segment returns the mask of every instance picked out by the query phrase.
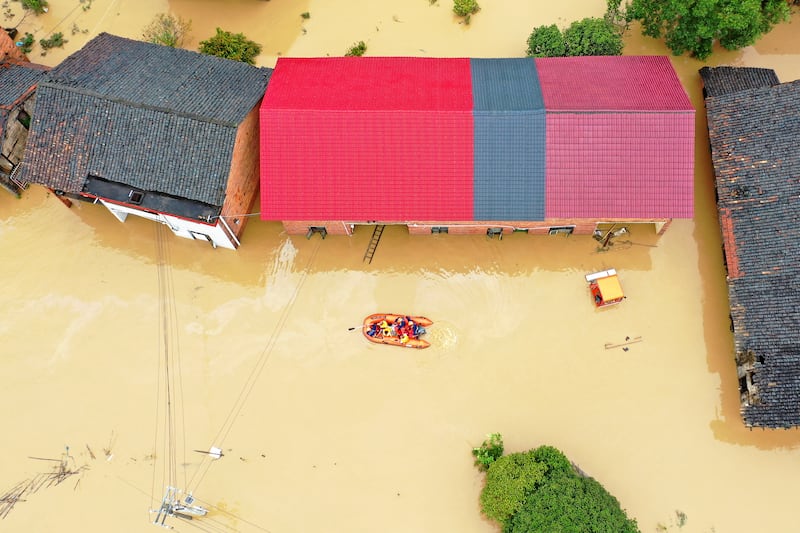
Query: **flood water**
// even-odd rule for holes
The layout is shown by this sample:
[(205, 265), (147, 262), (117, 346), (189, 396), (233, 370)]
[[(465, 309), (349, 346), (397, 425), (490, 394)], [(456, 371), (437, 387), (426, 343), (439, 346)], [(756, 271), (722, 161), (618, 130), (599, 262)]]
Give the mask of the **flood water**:
[[(675, 222), (660, 239), (650, 227), (632, 227), (627, 240), (602, 253), (589, 237), (508, 235), (503, 239), (441, 235), (413, 238), (400, 228), (388, 228), (371, 264), (361, 262), (372, 232), (360, 227), (352, 237), (287, 237), (278, 223), (251, 221), (238, 252), (216, 250), (171, 235), (153, 223), (132, 217), (123, 225), (101, 207), (81, 203), (69, 210), (43, 189), (33, 186), (20, 200), (0, 193), (0, 321), (3, 430), (0, 442), (0, 494), (50, 468), (66, 452), (70, 469), (87, 468), (60, 484), (27, 495), (0, 523), (2, 532), (152, 531), (150, 509), (159, 505), (164, 489), (162, 473), (170, 453), (180, 465), (179, 477), (212, 512), (200, 522), (169, 521), (178, 531), (365, 532), (494, 532), (498, 529), (480, 516), (478, 498), (484, 477), (473, 468), (470, 452), (490, 432), (502, 432), (509, 453), (547, 444), (556, 446), (615, 495), (644, 532), (677, 529), (676, 509), (688, 517), (680, 532), (721, 533), (782, 532), (796, 529), (796, 495), (800, 490), (800, 431), (747, 430), (741, 422), (704, 112), (696, 60), (672, 58), (697, 110), (696, 217)], [(30, 59), (53, 66), (101, 30), (136, 38), (155, 13), (170, 9), (193, 22), (192, 48), (218, 27), (244, 33), (265, 46), (259, 64), (273, 66), (278, 56), (341, 55), (354, 41), (365, 40), (370, 55), (521, 56), (532, 27), (603, 14), (605, 1), (587, 0), (554, 3), (485, 0), (469, 26), (457, 23), (445, 2), (298, 1), (93, 0), (88, 11), (71, 1), (52, 0), (49, 14), (23, 22), (21, 30), (66, 28), (67, 48)], [(749, 49), (715, 54), (711, 63), (771, 67), (783, 82), (800, 78), (799, 16)], [(381, 311), (425, 314), (433, 319), (429, 350), (407, 351), (370, 344), (355, 329), (365, 315)], [(592, 307), (583, 275), (616, 267), (628, 298), (622, 305), (599, 311)], [(181, 423), (169, 448), (159, 440), (165, 426), (163, 352), (180, 362), (173, 412)], [(625, 54), (665, 54), (664, 46), (631, 30)], [(226, 455), (199, 471), (203, 451), (218, 445)], [(628, 352), (604, 347), (641, 336)], [(68, 35), (73, 23), (89, 32)]]

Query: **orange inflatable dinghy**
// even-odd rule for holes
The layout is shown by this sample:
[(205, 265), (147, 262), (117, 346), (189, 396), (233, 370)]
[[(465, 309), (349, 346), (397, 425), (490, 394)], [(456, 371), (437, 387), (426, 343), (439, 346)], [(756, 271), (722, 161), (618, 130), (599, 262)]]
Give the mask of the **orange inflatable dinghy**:
[(364, 320), (362, 330), (363, 335), (370, 341), (375, 343), (420, 349), (429, 347), (431, 343), (419, 338), (427, 332), (426, 328), (434, 323), (426, 317), (418, 316), (380, 313), (367, 316)]

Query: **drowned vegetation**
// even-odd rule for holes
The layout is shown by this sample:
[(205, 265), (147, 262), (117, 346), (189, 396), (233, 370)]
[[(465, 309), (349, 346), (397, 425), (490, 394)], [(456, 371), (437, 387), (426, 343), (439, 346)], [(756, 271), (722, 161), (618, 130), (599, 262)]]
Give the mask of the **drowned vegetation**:
[(479, 469), (486, 472), (486, 483), (480, 496), (481, 510), (489, 518), (499, 523), (504, 533), (525, 533), (535, 531), (555, 531), (591, 533), (640, 533), (636, 520), (628, 518), (617, 499), (606, 491), (602, 485), (572, 464), (562, 452), (552, 446), (541, 446), (532, 450), (504, 455), (501, 434), (493, 433), (488, 436), (481, 446), (473, 449), (475, 464)]

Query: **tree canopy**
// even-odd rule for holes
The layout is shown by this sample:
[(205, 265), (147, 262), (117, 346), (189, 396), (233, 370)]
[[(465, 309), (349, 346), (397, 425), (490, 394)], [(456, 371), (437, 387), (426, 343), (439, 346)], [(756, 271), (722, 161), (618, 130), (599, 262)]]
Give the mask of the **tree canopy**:
[(201, 53), (243, 62), (253, 65), (255, 59), (261, 52), (261, 45), (249, 39), (242, 33), (233, 34), (233, 33), (216, 28), (216, 35), (199, 43), (199, 50)]
[(621, 55), (623, 49), (622, 32), (620, 28), (608, 20), (600, 18), (589, 17), (574, 22), (563, 32), (555, 25), (535, 27), (528, 39), (527, 55), (537, 57), (580, 56)]
[[(791, 8), (786, 0), (633, 0), (623, 9), (627, 21), (641, 21), (642, 34), (656, 38), (664, 37), (666, 44), (676, 56), (688, 52), (702, 61), (710, 56), (715, 42), (729, 50), (735, 50), (752, 44), (764, 34), (769, 32), (775, 24), (788, 20)], [(608, 0), (609, 12), (621, 12), (621, 0)]]
[(488, 466), (486, 484), (480, 496), (481, 510), (487, 517), (500, 523), (504, 533), (528, 533), (533, 531), (547, 533), (640, 533), (635, 520), (629, 519), (617, 500), (592, 478), (581, 475), (562, 452), (552, 446), (541, 446), (526, 452), (508, 454), (497, 459)]

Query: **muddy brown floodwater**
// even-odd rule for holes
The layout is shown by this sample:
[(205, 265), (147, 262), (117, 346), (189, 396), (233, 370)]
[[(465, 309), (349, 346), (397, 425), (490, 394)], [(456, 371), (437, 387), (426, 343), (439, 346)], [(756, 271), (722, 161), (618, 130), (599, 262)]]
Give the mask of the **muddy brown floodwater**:
[[(508, 452), (555, 445), (610, 490), (647, 533), (662, 526), (678, 531), (676, 510), (687, 515), (682, 532), (723, 533), (781, 532), (796, 530), (796, 495), (800, 490), (800, 431), (748, 431), (740, 420), (720, 242), (697, 60), (672, 58), (697, 110), (696, 218), (676, 221), (661, 239), (649, 228), (633, 227), (628, 241), (602, 254), (591, 238), (511, 235), (502, 240), (444, 235), (411, 238), (404, 230), (389, 227), (371, 264), (361, 263), (371, 232), (360, 227), (353, 236), (308, 240), (284, 235), (279, 224), (253, 220), (238, 252), (215, 250), (164, 233), (150, 221), (132, 218), (122, 225), (97, 205), (77, 205), (70, 209), (36, 186), (18, 200), (0, 193), (0, 306), (2, 438), (0, 442), (0, 491), (5, 492), (56, 464), (32, 458), (58, 458), (69, 450), (69, 468), (88, 467), (60, 484), (27, 494), (0, 523), (0, 530), (12, 532), (152, 531), (150, 509), (161, 502), (165, 459), (173, 453), (179, 477), (212, 512), (201, 522), (170, 521), (179, 531), (364, 532), (495, 532), (497, 527), (480, 516), (478, 499), (483, 477), (472, 466), (470, 451), (489, 432), (502, 432)], [(218, 27), (244, 33), (265, 46), (259, 64), (273, 66), (278, 56), (341, 55), (354, 41), (365, 40), (370, 55), (521, 56), (532, 27), (602, 14), (603, 1), (542, 2), (485, 0), (470, 26), (457, 23), (445, 1), (260, 1), (50, 0), (50, 13), (19, 25), (23, 31), (64, 31), (68, 46), (31, 59), (53, 66), (101, 30), (136, 38), (155, 13), (170, 10), (193, 21), (192, 48)], [(420, 313), (433, 318), (430, 349), (413, 353), (370, 344), (350, 329), (375, 310)], [(782, 82), (800, 78), (798, 15), (751, 48), (714, 54), (712, 63), (775, 68)], [(613, 309), (595, 311), (588, 297), (584, 273), (616, 267), (629, 299)], [(160, 440), (166, 417), (160, 375), (164, 351), (181, 362), (173, 413), (181, 423), (168, 448)], [(665, 54), (663, 43), (639, 36), (635, 27), (627, 37), (626, 54)], [(226, 453), (206, 470), (197, 470), (203, 451), (216, 444)], [(643, 337), (626, 352), (603, 347), (628, 337)]]

